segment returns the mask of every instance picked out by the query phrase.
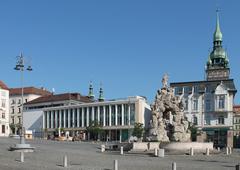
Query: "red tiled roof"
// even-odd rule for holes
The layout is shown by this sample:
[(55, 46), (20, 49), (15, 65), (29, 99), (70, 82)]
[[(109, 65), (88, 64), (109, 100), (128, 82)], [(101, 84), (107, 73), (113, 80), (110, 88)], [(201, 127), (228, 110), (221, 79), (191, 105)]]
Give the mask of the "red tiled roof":
[(2, 89), (9, 90), (9, 89), (6, 84), (2, 81), (0, 79), (0, 88)]
[[(40, 88), (30, 87), (24, 87), (24, 94), (34, 94), (44, 96), (49, 95), (52, 93), (48, 91)], [(10, 88), (9, 91), (10, 91), (10, 95), (21, 95), (22, 91), (22, 88)]]
[(233, 108), (233, 112), (238, 113), (240, 113), (240, 105), (234, 105)]
[(70, 100), (74, 100), (86, 103), (94, 102), (86, 96), (82, 96), (81, 94), (77, 93), (65, 93), (63, 94), (57, 94), (53, 95), (53, 94), (45, 96), (40, 97), (31, 101), (28, 102), (24, 105), (30, 104), (34, 104), (50, 102), (54, 102)]

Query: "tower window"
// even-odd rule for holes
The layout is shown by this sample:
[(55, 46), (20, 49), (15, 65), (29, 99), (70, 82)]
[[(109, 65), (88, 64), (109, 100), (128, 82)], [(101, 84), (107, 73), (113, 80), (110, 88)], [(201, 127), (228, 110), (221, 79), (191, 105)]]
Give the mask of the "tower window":
[(218, 119), (218, 124), (224, 124), (224, 116), (219, 116)]

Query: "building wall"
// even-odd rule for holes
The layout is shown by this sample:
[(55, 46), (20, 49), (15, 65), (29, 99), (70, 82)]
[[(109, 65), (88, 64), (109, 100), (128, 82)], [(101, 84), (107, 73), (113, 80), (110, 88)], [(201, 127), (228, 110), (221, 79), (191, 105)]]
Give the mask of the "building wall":
[(10, 131), (9, 124), (9, 92), (8, 90), (0, 89), (0, 136), (9, 136)]
[[(146, 102), (146, 100), (142, 97), (137, 96), (135, 97), (131, 97), (124, 99), (119, 99), (108, 101), (99, 102), (85, 103), (73, 105), (67, 105), (56, 107), (45, 108), (41, 110), (33, 109), (29, 109), (30, 107), (24, 111), (24, 125), (26, 128), (26, 130), (42, 131), (38, 128), (41, 123), (43, 131), (54, 132), (58, 128), (64, 128), (65, 131), (79, 131), (86, 130), (86, 127), (88, 127), (92, 121), (98, 121), (102, 125), (104, 130), (121, 130), (120, 135), (127, 131), (130, 132), (133, 128), (135, 122), (143, 123), (144, 125), (150, 121), (145, 118), (150, 118), (151, 113), (150, 106)], [(38, 121), (41, 119), (41, 122)]]
[[(20, 95), (12, 95), (14, 96), (10, 96), (9, 103), (9, 112), (10, 110), (9, 117), (10, 125), (13, 124), (17, 127), (19, 127), (18, 126), (21, 122), (21, 113), (22, 105), (21, 107), (22, 101), (22, 96)], [(23, 96), (23, 103), (25, 103), (35, 99), (39, 97), (40, 97), (40, 95), (32, 94), (28, 94)], [(17, 129), (16, 127), (16, 129), (14, 133), (16, 134), (17, 133)]]
[[(185, 92), (184, 89), (186, 90), (186, 86), (181, 88), (183, 88), (182, 92), (180, 94), (175, 92), (175, 94), (178, 95), (185, 105), (185, 114), (189, 121), (193, 123), (197, 126), (199, 127), (204, 126), (232, 126), (233, 114), (232, 105), (233, 107), (233, 94), (229, 93), (225, 87), (221, 85), (220, 85), (216, 88), (214, 93), (209, 93), (205, 91), (204, 93), (198, 93), (194, 91), (194, 86), (191, 86), (191, 92)], [(219, 108), (219, 98), (220, 96), (224, 96), (224, 108)], [(219, 121), (219, 116), (222, 116), (224, 120), (222, 125)], [(180, 87), (175, 87), (175, 90)]]

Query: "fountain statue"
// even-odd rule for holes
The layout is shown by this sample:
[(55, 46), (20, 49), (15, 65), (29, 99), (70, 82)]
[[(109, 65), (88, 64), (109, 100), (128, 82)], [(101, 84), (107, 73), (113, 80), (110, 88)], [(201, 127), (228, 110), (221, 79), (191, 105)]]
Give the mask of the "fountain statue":
[(184, 107), (182, 102), (178, 97), (174, 95), (172, 87), (168, 87), (168, 76), (169, 75), (165, 74), (162, 79), (162, 88), (158, 90), (156, 95), (155, 100), (151, 106), (152, 114), (152, 118), (150, 122), (150, 126), (148, 140), (150, 141), (171, 142), (169, 141), (178, 142), (190, 142), (191, 140), (191, 133), (189, 129), (189, 123), (185, 117), (184, 114)]

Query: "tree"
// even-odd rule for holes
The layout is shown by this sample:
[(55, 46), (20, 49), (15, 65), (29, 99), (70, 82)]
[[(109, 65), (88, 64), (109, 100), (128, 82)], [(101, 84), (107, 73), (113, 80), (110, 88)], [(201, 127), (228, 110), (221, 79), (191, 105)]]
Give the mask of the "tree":
[(99, 123), (99, 122), (95, 120), (95, 121), (90, 122), (89, 126), (86, 128), (88, 130), (86, 131), (90, 133), (90, 137), (91, 135), (95, 141), (96, 140), (98, 139), (98, 135), (103, 133), (103, 131), (102, 127)]
[(144, 128), (142, 123), (136, 123), (135, 122), (133, 131), (132, 135), (138, 137), (136, 138), (141, 138), (143, 136)]

